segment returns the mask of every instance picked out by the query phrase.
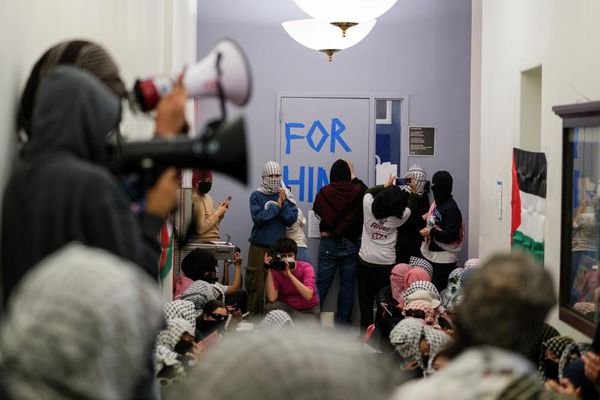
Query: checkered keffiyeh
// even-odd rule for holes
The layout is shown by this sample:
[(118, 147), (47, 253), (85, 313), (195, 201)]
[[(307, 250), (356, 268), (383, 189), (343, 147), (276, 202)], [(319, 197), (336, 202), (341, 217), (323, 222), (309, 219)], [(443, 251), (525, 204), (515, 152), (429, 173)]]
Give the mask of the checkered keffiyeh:
[(165, 318), (167, 322), (174, 319), (183, 319), (190, 323), (193, 330), (195, 330), (196, 314), (195, 306), (193, 302), (184, 300), (177, 300), (166, 303), (163, 307), (163, 311)]
[(155, 372), (157, 373), (167, 366), (172, 366), (180, 364), (178, 358), (178, 354), (174, 352), (174, 348), (181, 339), (183, 333), (187, 332), (193, 336), (194, 332), (190, 323), (184, 319), (176, 318), (167, 321), (167, 328), (162, 330), (157, 337), (154, 355)]
[(456, 268), (452, 270), (448, 278), (447, 287), (441, 292), (442, 302), (443, 306), (448, 309), (452, 309), (459, 304), (462, 298), (463, 293), (462, 286), (462, 276), (465, 270), (464, 268)]
[(543, 380), (547, 379), (544, 372), (543, 365), (543, 361), (545, 357), (545, 350), (550, 350), (556, 357), (560, 359), (568, 346), (575, 342), (572, 338), (565, 336), (556, 336), (552, 338), (543, 342), (540, 357), (540, 361), (538, 367), (539, 375)]
[(72, 398), (117, 399), (132, 398), (134, 387), (143, 373), (149, 350), (162, 321), (160, 293), (156, 284), (137, 266), (103, 250), (91, 248), (78, 244), (71, 244), (46, 258), (28, 273), (15, 290), (6, 308), (0, 328), (0, 363), (11, 366), (3, 370), (3, 380), (13, 398), (55, 400), (64, 398), (67, 391)]
[(272, 195), (277, 193), (279, 188), (281, 184), (281, 177), (269, 177), (269, 175), (281, 175), (281, 168), (280, 164), (274, 161), (268, 161), (263, 168), (262, 175), (262, 180), (261, 184), (256, 190), (267, 195)]
[(279, 329), (294, 326), (292, 319), (289, 314), (282, 310), (274, 310), (269, 312), (268, 312), (260, 324), (259, 327), (260, 330), (264, 330)]
[(399, 322), (392, 330), (389, 337), (390, 341), (402, 359), (407, 362), (411, 361), (417, 357), (420, 352), (419, 347), (419, 343), (424, 331), (425, 325), (417, 319), (412, 318), (408, 318)]
[(267, 330), (253, 335), (234, 335), (210, 351), (199, 365), (188, 373), (184, 390), (177, 394), (179, 399), (195, 399), (200, 397), (213, 400), (252, 400), (285, 399), (307, 400), (312, 399), (345, 400), (387, 400), (397, 385), (400, 372), (387, 360), (377, 360), (363, 350), (350, 335), (329, 331), (298, 326), (289, 330)]
[(391, 289), (393, 298), (400, 303), (402, 298), (402, 293), (407, 287), (407, 279), (409, 272), (411, 269), (410, 265), (404, 263), (400, 263), (393, 267), (391, 271), (390, 278)]
[(419, 196), (423, 195), (425, 191), (426, 179), (426, 174), (423, 168), (419, 164), (415, 164), (411, 166), (405, 175), (405, 178), (409, 178), (416, 183), (416, 192)]
[(566, 368), (572, 361), (572, 355), (580, 355), (587, 351), (589, 351), (592, 345), (585, 343), (578, 343), (574, 342), (567, 345), (560, 357), (559, 368), (559, 381), (564, 377), (564, 373)]
[(409, 264), (413, 267), (420, 267), (426, 270), (429, 274), (430, 278), (433, 277), (433, 267), (431, 263), (423, 258), (412, 256), (409, 261)]
[(163, 345), (172, 350), (174, 349), (176, 345), (180, 340), (183, 333), (187, 332), (193, 336), (194, 332), (190, 323), (186, 320), (177, 318), (167, 321), (167, 327), (160, 332), (157, 338), (157, 345)]
[(208, 301), (213, 300), (217, 298), (213, 285), (201, 280), (195, 281), (185, 290), (181, 296), (181, 300), (191, 301), (194, 305), (197, 312), (202, 310), (204, 306)]
[(408, 296), (409, 296), (419, 290), (425, 290), (431, 293), (432, 297), (436, 300), (441, 301), (441, 297), (438, 291), (432, 283), (427, 281), (416, 281), (411, 284), (403, 294), (403, 298), (406, 303)]
[[(451, 341), (451, 337), (444, 332), (438, 329), (433, 328), (425, 325), (423, 333), (426, 341), (427, 341), (430, 347), (428, 361), (428, 363), (423, 370), (424, 370), (426, 376), (430, 375), (434, 372), (433, 367), (433, 361), (438, 353)], [(424, 363), (421, 361), (422, 365)]]
[(460, 268), (456, 268), (451, 271), (448, 277), (448, 283), (459, 283), (464, 272), (464, 268)]

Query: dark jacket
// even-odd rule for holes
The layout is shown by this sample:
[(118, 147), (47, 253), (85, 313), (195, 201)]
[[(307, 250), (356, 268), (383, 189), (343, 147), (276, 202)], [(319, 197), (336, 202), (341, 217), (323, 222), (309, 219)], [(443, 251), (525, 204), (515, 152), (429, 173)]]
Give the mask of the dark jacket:
[(462, 226), (462, 215), (460, 210), (454, 199), (451, 197), (440, 204), (436, 204), (436, 209), (434, 213), (436, 223), (440, 230), (432, 229), (430, 233), (433, 240), (430, 242), (429, 249), (432, 251), (445, 251), (435, 244), (435, 241), (449, 244), (457, 241), (460, 239)]
[(120, 100), (96, 78), (90, 74), (72, 67), (60, 66), (41, 83), (33, 115), (32, 140), (13, 171), (5, 191), (2, 212), (2, 237), (1, 248), (3, 295), (5, 300), (23, 275), (46, 256), (70, 242), (77, 241), (90, 246), (102, 248), (136, 263), (153, 276), (157, 276), (158, 257), (160, 249), (156, 238), (162, 224), (162, 218), (144, 214), (138, 217), (130, 211), (129, 202), (109, 170), (103, 166), (105, 155), (105, 139), (108, 133), (117, 126), (120, 119)]

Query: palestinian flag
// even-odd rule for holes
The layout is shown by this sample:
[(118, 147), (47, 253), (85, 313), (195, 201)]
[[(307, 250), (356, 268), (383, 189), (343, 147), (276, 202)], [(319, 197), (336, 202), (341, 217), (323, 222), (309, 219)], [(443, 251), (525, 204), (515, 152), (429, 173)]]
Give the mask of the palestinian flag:
[(168, 301), (172, 300), (173, 284), (174, 245), (174, 240), (173, 227), (169, 220), (163, 224), (160, 233), (160, 238), (161, 254), (159, 266), (160, 276), (160, 285), (162, 289), (163, 296)]
[(511, 243), (513, 248), (518, 248), (533, 255), (537, 260), (544, 262), (544, 225), (546, 210), (546, 195), (547, 167), (546, 158), (544, 153), (529, 152), (515, 148), (513, 149), (511, 206), (512, 210), (511, 227)]

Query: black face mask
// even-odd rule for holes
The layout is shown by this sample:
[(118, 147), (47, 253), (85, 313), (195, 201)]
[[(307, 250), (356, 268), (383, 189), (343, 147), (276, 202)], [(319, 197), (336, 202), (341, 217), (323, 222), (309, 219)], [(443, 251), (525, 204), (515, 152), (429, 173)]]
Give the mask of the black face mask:
[(174, 351), (179, 354), (184, 355), (192, 351), (194, 343), (192, 342), (187, 341), (183, 340), (181, 340), (174, 346)]
[(205, 320), (201, 319), (199, 322), (197, 319), (197, 328), (202, 331), (206, 336), (216, 330), (220, 330), (223, 328), (226, 321), (225, 320), (221, 321), (217, 321)]
[(203, 275), (202, 280), (208, 283), (213, 284), (217, 282), (218, 280), (218, 276), (215, 274), (217, 273), (207, 273)]
[(543, 362), (543, 367), (544, 373), (547, 379), (555, 380), (558, 381), (558, 371), (559, 365), (555, 362), (548, 359), (544, 359)]
[(211, 190), (212, 186), (212, 182), (198, 182), (197, 185), (197, 191), (201, 194), (206, 194)]

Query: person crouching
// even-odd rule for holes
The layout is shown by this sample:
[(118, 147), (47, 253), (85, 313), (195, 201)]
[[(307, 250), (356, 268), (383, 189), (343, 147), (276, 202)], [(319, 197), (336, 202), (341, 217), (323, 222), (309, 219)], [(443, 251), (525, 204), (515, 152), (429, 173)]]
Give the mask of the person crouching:
[(296, 260), (297, 252), (297, 244), (293, 239), (282, 238), (277, 241), (275, 248), (275, 257), (281, 259), (274, 260), (272, 256), (267, 253), (264, 258), (265, 268), (267, 269), (266, 292), (268, 303), (265, 308), (266, 312), (278, 309), (285, 311), (291, 316), (294, 321), (306, 321), (317, 322), (319, 317), (319, 297), (316, 289), (314, 269), (312, 265), (306, 262)]

